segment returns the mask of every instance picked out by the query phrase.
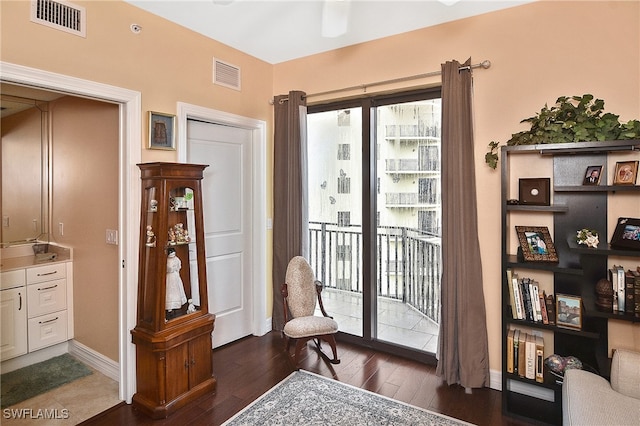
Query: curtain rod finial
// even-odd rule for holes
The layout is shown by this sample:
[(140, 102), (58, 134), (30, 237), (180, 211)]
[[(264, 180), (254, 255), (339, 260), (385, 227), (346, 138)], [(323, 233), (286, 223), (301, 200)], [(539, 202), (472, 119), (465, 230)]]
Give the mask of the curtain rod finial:
[(480, 65), (481, 65), (482, 68), (486, 69), (490, 68), (491, 64), (492, 63), (488, 60), (483, 60), (485, 61), (482, 61)]

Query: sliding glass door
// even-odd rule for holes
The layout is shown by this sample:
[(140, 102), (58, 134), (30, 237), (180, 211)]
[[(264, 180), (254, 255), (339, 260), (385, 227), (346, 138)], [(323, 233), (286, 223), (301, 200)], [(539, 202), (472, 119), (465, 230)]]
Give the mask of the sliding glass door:
[(308, 116), (308, 182), (310, 262), (318, 279), (324, 283), (328, 290), (323, 293), (323, 300), (339, 324), (341, 331), (358, 336), (363, 336), (363, 318), (362, 313), (363, 299), (362, 252), (363, 248), (362, 227), (362, 116), (360, 106), (319, 112)]
[(310, 106), (308, 117), (308, 170), (310, 263), (325, 286), (323, 297), (327, 310), (338, 322), (342, 332), (363, 339), (369, 344), (392, 345), (410, 350), (432, 353), (436, 352), (439, 316), (441, 263), (440, 156), (440, 126), (441, 106), (439, 90), (428, 90), (391, 97), (368, 98), (334, 105)]

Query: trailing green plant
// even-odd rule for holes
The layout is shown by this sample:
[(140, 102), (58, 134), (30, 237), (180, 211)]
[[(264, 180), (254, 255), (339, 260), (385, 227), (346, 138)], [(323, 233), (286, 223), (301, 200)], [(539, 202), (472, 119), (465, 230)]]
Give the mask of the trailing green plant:
[[(524, 119), (520, 123), (530, 123), (530, 130), (515, 133), (507, 142), (507, 146), (520, 145), (564, 143), (594, 141), (603, 141), (640, 139), (640, 120), (633, 120), (620, 124), (618, 115), (604, 112), (604, 100), (596, 99), (590, 93), (582, 96), (559, 97), (555, 105), (550, 108), (546, 104), (535, 116)], [(499, 142), (492, 141), (488, 144), (489, 150), (485, 156), (485, 162), (493, 169), (497, 168)]]

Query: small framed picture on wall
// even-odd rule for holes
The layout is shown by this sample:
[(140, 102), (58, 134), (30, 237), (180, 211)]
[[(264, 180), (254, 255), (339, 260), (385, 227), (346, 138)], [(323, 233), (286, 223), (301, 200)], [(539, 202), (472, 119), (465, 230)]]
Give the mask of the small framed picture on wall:
[(585, 185), (599, 185), (601, 177), (603, 167), (601, 164), (596, 166), (589, 166), (586, 171), (583, 183)]
[(614, 185), (635, 185), (637, 176), (638, 168), (638, 160), (634, 161), (617, 162), (615, 169), (614, 182), (613, 180)]
[(171, 150), (175, 150), (175, 116), (151, 111), (149, 113), (149, 149)]

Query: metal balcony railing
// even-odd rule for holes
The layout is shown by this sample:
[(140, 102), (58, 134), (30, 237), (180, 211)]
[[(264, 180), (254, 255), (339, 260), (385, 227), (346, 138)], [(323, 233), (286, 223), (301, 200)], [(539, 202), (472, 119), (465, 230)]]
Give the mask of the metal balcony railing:
[[(399, 300), (410, 305), (438, 324), (440, 319), (440, 280), (442, 271), (441, 240), (439, 236), (414, 229), (399, 227), (379, 227), (377, 234), (377, 270), (376, 283), (378, 296), (387, 297)], [(361, 293), (363, 288), (362, 267), (362, 228), (357, 226), (341, 227), (331, 223), (309, 222), (309, 259), (317, 277), (326, 287), (350, 292)]]

